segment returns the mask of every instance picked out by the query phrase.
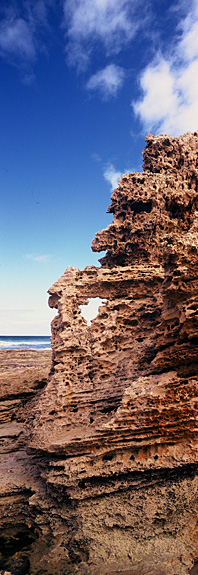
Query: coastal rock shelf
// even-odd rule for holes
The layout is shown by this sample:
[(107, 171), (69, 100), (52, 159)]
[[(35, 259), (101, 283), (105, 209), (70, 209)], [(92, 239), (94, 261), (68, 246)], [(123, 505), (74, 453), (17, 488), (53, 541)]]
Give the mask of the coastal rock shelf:
[[(13, 485), (7, 483), (5, 466), (2, 491), (3, 511), (14, 495), (14, 510), (4, 516), (1, 538), (3, 549), (0, 556), (0, 569), (6, 569), (14, 575), (66, 575), (70, 573), (82, 575), (192, 575), (197, 573), (198, 543), (197, 465), (198, 461), (197, 427), (198, 395), (198, 361), (197, 356), (198, 328), (197, 296), (198, 290), (198, 131), (177, 138), (147, 135), (144, 153), (143, 173), (124, 174), (113, 194), (108, 212), (113, 214), (113, 222), (104, 230), (96, 234), (91, 248), (95, 251), (108, 251), (101, 261), (101, 267), (90, 266), (81, 271), (71, 267), (49, 290), (49, 305), (59, 311), (52, 323), (52, 366), (47, 384), (19, 408), (15, 394), (7, 396), (1, 412), (5, 427), (10, 420), (5, 451), (14, 462), (20, 460), (20, 483), (16, 481), (18, 464), (12, 463)], [(100, 297), (102, 302), (95, 317), (89, 326), (82, 314), (81, 306), (88, 305), (89, 299)]]
[[(34, 519), (30, 506), (30, 497), (38, 490), (41, 498), (43, 490), (32, 455), (28, 454), (28, 449), (26, 437), (26, 422), (27, 414), (31, 408), (31, 402), (35, 396), (39, 394), (47, 382), (51, 364), (51, 350), (39, 351), (6, 351), (0, 350), (0, 473), (0, 575), (27, 575), (34, 564), (34, 551), (37, 539), (41, 541), (42, 537), (38, 538), (38, 528), (35, 524)], [(40, 542), (37, 546), (37, 555), (36, 564), (39, 559)], [(31, 565), (28, 557), (31, 552)], [(43, 543), (43, 551), (47, 544)]]

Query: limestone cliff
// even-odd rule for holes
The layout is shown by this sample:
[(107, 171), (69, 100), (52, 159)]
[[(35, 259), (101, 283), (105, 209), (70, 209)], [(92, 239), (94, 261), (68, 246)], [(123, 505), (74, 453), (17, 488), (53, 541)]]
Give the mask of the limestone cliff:
[[(198, 557), (197, 496), (197, 412), (198, 402), (197, 317), (198, 257), (198, 132), (177, 138), (147, 135), (144, 153), (144, 172), (124, 175), (112, 195), (112, 201), (108, 211), (113, 214), (113, 222), (95, 237), (92, 247), (94, 251), (108, 250), (99, 267), (87, 267), (82, 271), (69, 267), (61, 278), (49, 290), (49, 304), (59, 311), (52, 323), (53, 365), (48, 383), (28, 407), (28, 466), (35, 471), (26, 505), (26, 514), (30, 517), (35, 540), (27, 551), (30, 575), (75, 573), (82, 575), (184, 575), (196, 573), (196, 561)], [(96, 296), (104, 301), (90, 327), (82, 316), (80, 307)], [(36, 565), (34, 555), (43, 546)], [(10, 564), (4, 560), (1, 566), (8, 568)], [(24, 575), (20, 571), (12, 571), (14, 575)]]

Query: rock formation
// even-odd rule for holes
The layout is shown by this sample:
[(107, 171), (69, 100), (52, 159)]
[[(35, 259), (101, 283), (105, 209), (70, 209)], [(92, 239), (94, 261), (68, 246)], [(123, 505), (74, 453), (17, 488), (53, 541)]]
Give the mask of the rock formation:
[(36, 540), (42, 541), (42, 537), (38, 537), (38, 529), (35, 525), (34, 519), (30, 506), (30, 499), (32, 494), (39, 490), (42, 498), (42, 488), (35, 462), (35, 457), (27, 454), (25, 423), (32, 398), (39, 394), (47, 382), (51, 360), (51, 350), (39, 351), (0, 351), (0, 476), (0, 575), (27, 575), (30, 571), (30, 562), (29, 557), (31, 553), (31, 565), (34, 566), (34, 549), (37, 544), (37, 554), (35, 560), (36, 566), (39, 558), (39, 547)]
[[(8, 569), (15, 575), (62, 575), (72, 573), (83, 575), (178, 575), (195, 574), (198, 555), (197, 494), (198, 483), (197, 472), (198, 451), (197, 445), (198, 369), (197, 349), (198, 223), (198, 132), (178, 138), (147, 135), (144, 153), (144, 172), (124, 175), (112, 195), (112, 201), (108, 211), (113, 214), (113, 222), (95, 237), (92, 247), (94, 251), (108, 250), (99, 267), (87, 267), (82, 271), (69, 267), (61, 278), (49, 290), (49, 305), (59, 311), (52, 323), (52, 339), (53, 361), (49, 381), (42, 391), (32, 399), (27, 408), (26, 467), (28, 475), (23, 521), (29, 521), (32, 539), (25, 547), (28, 568), (15, 570), (9, 558), (9, 546), (5, 539), (9, 521), (4, 522), (4, 554), (0, 568)], [(82, 315), (80, 306), (88, 304), (89, 299), (98, 297), (104, 301), (90, 327)], [(22, 512), (15, 507), (15, 517)]]

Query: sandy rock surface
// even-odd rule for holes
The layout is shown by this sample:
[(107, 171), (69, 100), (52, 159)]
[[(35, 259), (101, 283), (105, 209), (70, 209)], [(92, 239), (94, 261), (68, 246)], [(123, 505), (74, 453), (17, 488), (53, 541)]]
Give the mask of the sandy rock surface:
[[(49, 305), (59, 310), (52, 324), (53, 363), (47, 383), (45, 372), (47, 365), (25, 365), (19, 368), (19, 381), (15, 368), (2, 372), (2, 385), (4, 404), (2, 413), (4, 461), (2, 471), (2, 505), (3, 529), (0, 535), (0, 568), (10, 571), (14, 575), (118, 575), (195, 575), (197, 571), (198, 543), (197, 411), (198, 405), (198, 362), (197, 358), (198, 326), (197, 299), (198, 283), (198, 132), (177, 138), (147, 135), (144, 155), (144, 173), (124, 174), (113, 194), (109, 211), (115, 217), (107, 229), (97, 233), (92, 246), (94, 251), (108, 250), (99, 267), (91, 266), (81, 271), (71, 267), (49, 290)], [(90, 327), (82, 316), (80, 307), (96, 296), (104, 301)], [(17, 391), (14, 396), (9, 394), (9, 376)], [(20, 387), (27, 389), (20, 398)], [(29, 387), (24, 386), (27, 378)]]
[(27, 554), (24, 550), (32, 544), (36, 537), (32, 517), (29, 520), (29, 506), (30, 496), (35, 490), (38, 482), (32, 457), (27, 453), (26, 430), (26, 421), (30, 403), (35, 396), (39, 394), (47, 382), (51, 366), (51, 350), (37, 351), (24, 351), (0, 350), (0, 471), (0, 566), (2, 575), (26, 575), (29, 571), (30, 562)]

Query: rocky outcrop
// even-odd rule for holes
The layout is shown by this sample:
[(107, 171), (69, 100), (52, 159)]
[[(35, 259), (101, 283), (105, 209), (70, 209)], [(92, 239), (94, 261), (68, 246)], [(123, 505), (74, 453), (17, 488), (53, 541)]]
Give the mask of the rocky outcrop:
[[(144, 172), (124, 175), (112, 195), (112, 201), (108, 211), (113, 214), (113, 222), (95, 237), (92, 247), (94, 251), (108, 250), (99, 268), (93, 266), (80, 270), (69, 267), (61, 278), (50, 289), (49, 305), (59, 311), (52, 323), (53, 366), (48, 383), (28, 407), (28, 453), (36, 475), (28, 501), (28, 513), (33, 517), (35, 542), (31, 542), (32, 554), (28, 550), (29, 574), (42, 574), (117, 575), (180, 575), (195, 574), (198, 554), (197, 499), (197, 417), (198, 395), (197, 325), (198, 247), (198, 132), (178, 138), (147, 135), (144, 156)], [(81, 306), (97, 296), (103, 301), (96, 318), (88, 325), (81, 312)], [(42, 547), (46, 550), (38, 556), (37, 567), (31, 557)]]
[(39, 556), (44, 553), (46, 544), (40, 532), (39, 527), (35, 522), (34, 515), (31, 510), (31, 496), (37, 492), (42, 498), (43, 488), (35, 462), (35, 457), (28, 453), (26, 437), (26, 421), (32, 399), (39, 394), (47, 382), (51, 363), (51, 351), (0, 351), (0, 490), (0, 575), (27, 575), (30, 571), (30, 554), (32, 567), (37, 564)]

